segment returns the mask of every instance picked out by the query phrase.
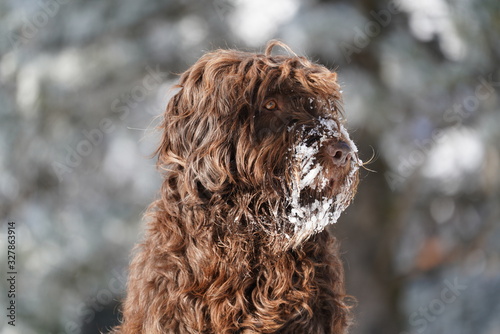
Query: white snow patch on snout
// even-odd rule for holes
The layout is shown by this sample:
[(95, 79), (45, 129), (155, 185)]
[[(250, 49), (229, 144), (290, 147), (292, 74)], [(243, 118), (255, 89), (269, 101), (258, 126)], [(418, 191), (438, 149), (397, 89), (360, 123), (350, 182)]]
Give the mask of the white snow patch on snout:
[[(344, 140), (351, 148), (352, 152), (357, 152), (357, 148), (350, 138), (343, 125), (330, 118), (319, 118), (317, 126), (306, 131), (304, 128), (296, 130), (300, 139), (292, 149), (292, 162), (291, 166), (293, 178), (290, 196), (286, 199), (291, 208), (288, 214), (288, 221), (294, 225), (294, 233), (291, 237), (291, 241), (295, 247), (312, 235), (321, 231), (329, 224), (336, 223), (340, 215), (350, 203), (353, 184), (361, 162), (354, 154), (351, 160), (351, 169), (345, 180), (334, 180), (342, 182), (339, 193), (333, 198), (322, 197), (309, 204), (302, 204), (301, 191), (307, 187), (319, 192), (325, 188), (329, 180), (324, 174), (324, 167), (317, 162), (316, 156), (324, 141), (333, 139)], [(319, 137), (313, 144), (307, 143), (307, 139), (313, 137)]]

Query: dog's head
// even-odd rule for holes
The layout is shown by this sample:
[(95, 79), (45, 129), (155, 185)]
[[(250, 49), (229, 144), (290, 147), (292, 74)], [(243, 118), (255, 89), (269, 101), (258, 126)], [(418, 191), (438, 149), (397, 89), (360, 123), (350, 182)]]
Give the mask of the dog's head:
[[(184, 207), (198, 206), (224, 216), (224, 221), (232, 221), (248, 230), (262, 229), (271, 235), (285, 236), (289, 245), (297, 245), (311, 235), (322, 230), (327, 224), (335, 222), (342, 211), (349, 205), (357, 187), (359, 160), (356, 147), (343, 126), (342, 114), (339, 109), (341, 96), (335, 73), (302, 57), (296, 56), (283, 42), (271, 41), (263, 54), (259, 54), (229, 50), (220, 50), (206, 54), (181, 76), (178, 91), (168, 104), (163, 125), (163, 140), (158, 150), (159, 165), (167, 170), (163, 192), (168, 201), (174, 200)], [(281, 46), (292, 55), (270, 55), (274, 46)]]

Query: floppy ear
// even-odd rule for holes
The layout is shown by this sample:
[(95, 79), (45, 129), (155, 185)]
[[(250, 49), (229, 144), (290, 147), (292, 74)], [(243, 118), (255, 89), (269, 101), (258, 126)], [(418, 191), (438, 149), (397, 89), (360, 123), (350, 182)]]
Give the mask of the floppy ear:
[(207, 88), (203, 79), (196, 76), (195, 69), (190, 69), (182, 75), (179, 86), (180, 90), (170, 101), (167, 107), (162, 125), (163, 136), (161, 144), (157, 151), (159, 166), (167, 171), (171, 190), (176, 190), (182, 200), (199, 204), (211, 198), (213, 194), (222, 194), (228, 191), (228, 185), (235, 182), (231, 170), (231, 162), (234, 158), (234, 151), (233, 138), (237, 121), (231, 117), (221, 117), (229, 106), (219, 103), (228, 99), (219, 96), (221, 87), (214, 89)]
[(231, 172), (231, 162), (234, 158), (231, 136), (232, 131), (229, 124), (222, 124), (208, 111), (203, 118), (194, 120), (190, 122), (184, 128), (184, 132), (181, 136), (184, 140), (190, 142), (192, 147), (188, 148), (189, 155), (185, 157), (187, 161), (184, 178), (185, 184), (190, 184), (192, 189), (196, 187), (196, 193), (200, 196), (206, 197), (216, 193), (221, 194), (225, 193), (228, 189), (229, 184), (234, 183), (234, 178)]

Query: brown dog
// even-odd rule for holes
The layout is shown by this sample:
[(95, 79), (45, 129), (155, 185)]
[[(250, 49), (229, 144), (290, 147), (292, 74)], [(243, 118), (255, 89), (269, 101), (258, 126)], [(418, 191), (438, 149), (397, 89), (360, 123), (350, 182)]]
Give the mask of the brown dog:
[[(123, 309), (123, 323), (114, 332), (124, 334), (203, 333), (345, 333), (351, 316), (344, 289), (343, 270), (334, 238), (324, 229), (327, 224), (334, 223), (350, 202), (356, 190), (360, 161), (355, 147), (342, 124), (339, 106), (341, 96), (335, 73), (296, 55), (283, 43), (274, 40), (268, 44), (264, 55), (230, 50), (220, 50), (206, 54), (180, 77), (179, 92), (169, 101), (162, 125), (163, 137), (157, 152), (158, 166), (165, 172), (160, 199), (153, 203), (150, 213), (152, 217), (145, 240), (138, 248), (131, 264), (127, 295)], [(274, 46), (283, 47), (290, 55), (270, 55)]]

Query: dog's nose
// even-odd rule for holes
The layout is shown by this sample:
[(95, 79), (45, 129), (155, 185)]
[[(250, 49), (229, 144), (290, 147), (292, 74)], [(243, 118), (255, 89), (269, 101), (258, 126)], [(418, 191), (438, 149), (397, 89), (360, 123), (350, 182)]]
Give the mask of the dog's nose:
[(327, 144), (327, 148), (326, 148), (328, 153), (332, 158), (334, 164), (340, 167), (344, 166), (350, 161), (351, 157), (351, 153), (352, 151), (350, 147), (346, 142), (342, 141), (332, 142)]

